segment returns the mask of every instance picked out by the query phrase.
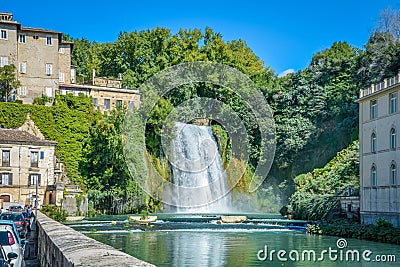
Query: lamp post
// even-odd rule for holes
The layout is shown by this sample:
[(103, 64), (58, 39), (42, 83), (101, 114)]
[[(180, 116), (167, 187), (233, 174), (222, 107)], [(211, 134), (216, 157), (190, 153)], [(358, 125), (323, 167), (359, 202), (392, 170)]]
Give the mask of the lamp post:
[(36, 190), (35, 205), (35, 220), (37, 220), (37, 216), (38, 202), (38, 179), (39, 181), (38, 176), (39, 175), (35, 175), (36, 182), (35, 180)]

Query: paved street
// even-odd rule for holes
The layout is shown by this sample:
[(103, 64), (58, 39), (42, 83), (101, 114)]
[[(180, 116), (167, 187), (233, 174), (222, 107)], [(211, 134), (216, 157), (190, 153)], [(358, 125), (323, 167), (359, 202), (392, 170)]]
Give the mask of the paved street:
[(32, 228), (30, 232), (28, 234), (27, 239), (28, 243), (25, 246), (25, 254), (24, 252), (25, 266), (28, 267), (36, 267), (38, 266), (37, 257), (35, 249), (36, 243), (37, 242), (36, 229), (34, 225), (35, 224), (32, 224)]

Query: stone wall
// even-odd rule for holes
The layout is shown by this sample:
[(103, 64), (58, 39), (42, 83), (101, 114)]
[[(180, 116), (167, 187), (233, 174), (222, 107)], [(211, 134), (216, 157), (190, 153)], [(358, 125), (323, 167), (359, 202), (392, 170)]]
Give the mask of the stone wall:
[(40, 266), (45, 267), (50, 267), (101, 266), (154, 266), (131, 256), (116, 249), (92, 239), (62, 224), (57, 222), (38, 212), (37, 230), (38, 238), (38, 261)]

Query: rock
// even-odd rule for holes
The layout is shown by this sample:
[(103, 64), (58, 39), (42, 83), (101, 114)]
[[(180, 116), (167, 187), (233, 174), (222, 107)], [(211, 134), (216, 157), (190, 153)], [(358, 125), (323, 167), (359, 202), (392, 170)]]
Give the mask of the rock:
[(247, 220), (247, 217), (245, 216), (221, 216), (221, 221), (224, 223), (240, 223)]
[(157, 220), (157, 216), (146, 216), (145, 218), (141, 216), (130, 216), (129, 219), (129, 221), (133, 222), (137, 222), (143, 224), (147, 224), (151, 222), (155, 222)]
[(81, 221), (86, 217), (84, 216), (68, 216), (67, 218), (66, 216), (66, 221), (68, 222)]

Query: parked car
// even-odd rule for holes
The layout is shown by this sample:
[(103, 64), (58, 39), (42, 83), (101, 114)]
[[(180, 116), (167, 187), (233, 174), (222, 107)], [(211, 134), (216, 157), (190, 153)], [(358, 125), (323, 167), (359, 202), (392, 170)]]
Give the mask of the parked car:
[(12, 252), (11, 252), (7, 254), (6, 253), (2, 246), (0, 246), (0, 267), (11, 267), (15, 266), (11, 264), (11, 261), (17, 258), (19, 256), (16, 253)]
[(12, 212), (19, 211), (23, 211), (23, 207), (19, 205), (17, 206), (11, 206), (7, 209)]
[[(11, 264), (15, 267), (20, 267), (25, 265), (23, 260), (24, 254), (24, 244), (21, 240), (21, 243), (18, 243), (19, 238), (12, 226), (8, 225), (0, 225), (0, 244), (3, 249), (8, 256), (7, 257)], [(10, 254), (15, 252), (16, 256), (12, 254)]]
[(19, 234), (21, 237), (25, 237), (27, 233), (27, 223), (22, 213), (23, 212), (6, 212), (0, 215), (0, 220), (9, 220), (14, 222), (18, 230)]

